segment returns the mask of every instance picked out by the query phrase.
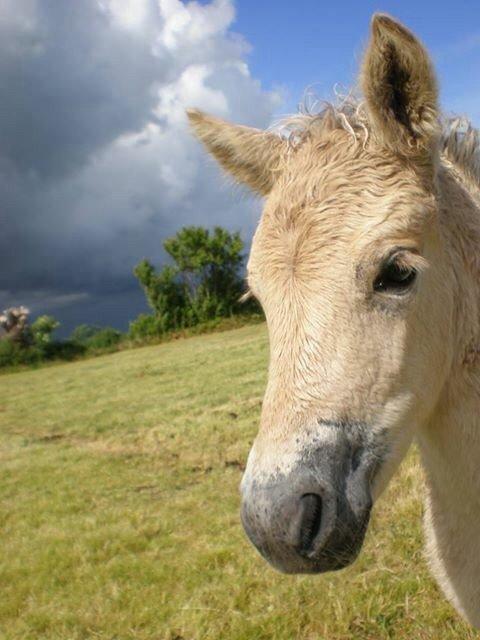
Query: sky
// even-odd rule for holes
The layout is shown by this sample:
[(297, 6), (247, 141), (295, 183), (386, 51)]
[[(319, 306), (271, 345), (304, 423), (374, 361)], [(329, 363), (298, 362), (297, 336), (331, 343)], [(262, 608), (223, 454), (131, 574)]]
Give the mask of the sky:
[(144, 297), (131, 271), (144, 256), (159, 266), (166, 261), (161, 242), (184, 225), (222, 226), (241, 231), (248, 246), (262, 204), (240, 189), (233, 189), (189, 132), (183, 110), (192, 105), (225, 118), (255, 127), (267, 127), (281, 115), (295, 111), (306, 93), (327, 99), (354, 84), (367, 38), (371, 15), (380, 9), (400, 19), (424, 41), (435, 64), (441, 88), (441, 105), (446, 111), (468, 116), (480, 126), (480, 20), (477, 1), (395, 2), (299, 0), (213, 0), (194, 2), (175, 0), (0, 0), (0, 189), (1, 233), (0, 309), (22, 304), (30, 308), (34, 317), (45, 312), (59, 318), (65, 336), (78, 324), (112, 325), (125, 330), (138, 313), (147, 311)]

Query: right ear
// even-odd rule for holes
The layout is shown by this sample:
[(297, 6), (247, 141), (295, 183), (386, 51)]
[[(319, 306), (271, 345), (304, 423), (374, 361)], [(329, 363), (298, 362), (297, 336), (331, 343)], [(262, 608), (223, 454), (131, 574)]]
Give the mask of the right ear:
[(191, 108), (187, 113), (191, 125), (196, 135), (223, 168), (233, 176), (236, 180), (245, 184), (258, 193), (265, 196), (270, 192), (281, 170), (283, 158), (287, 149), (288, 143), (283, 139), (275, 134), (248, 127), (232, 124)]

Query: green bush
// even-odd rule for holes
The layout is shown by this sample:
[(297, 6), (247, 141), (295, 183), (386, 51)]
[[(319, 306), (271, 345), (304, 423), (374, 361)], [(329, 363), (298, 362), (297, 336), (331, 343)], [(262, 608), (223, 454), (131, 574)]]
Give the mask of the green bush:
[(146, 314), (140, 314), (134, 321), (130, 322), (128, 334), (131, 340), (140, 341), (161, 336), (164, 331), (164, 326), (161, 320), (155, 316)]
[(9, 366), (16, 364), (17, 354), (18, 348), (14, 343), (7, 339), (0, 340), (0, 367)]
[(82, 324), (74, 329), (70, 337), (71, 342), (82, 347), (87, 351), (109, 350), (118, 344), (124, 337), (121, 332), (111, 327), (105, 327), (103, 328), (86, 324)]
[(87, 350), (85, 346), (67, 339), (66, 341), (58, 341), (50, 343), (43, 350), (44, 359), (49, 360), (59, 359), (69, 361), (81, 356), (85, 354)]
[(90, 346), (94, 348), (105, 348), (114, 346), (118, 344), (122, 341), (123, 337), (122, 332), (111, 327), (106, 327), (97, 333), (92, 339)]
[(42, 348), (35, 346), (26, 346), (16, 343), (15, 343), (8, 339), (0, 340), (0, 367), (34, 364), (39, 362), (45, 357)]
[(99, 330), (87, 340), (84, 346), (89, 350), (96, 350), (109, 349), (117, 345), (123, 339), (123, 334), (119, 331), (111, 327), (106, 327)]
[(31, 334), (35, 345), (42, 347), (48, 344), (52, 341), (52, 333), (58, 328), (60, 324), (53, 316), (44, 315), (38, 317), (31, 326)]
[(97, 333), (102, 330), (100, 327), (93, 325), (85, 324), (81, 324), (75, 328), (72, 332), (70, 336), (70, 340), (75, 343), (80, 344), (87, 344), (90, 339)]
[[(70, 340), (62, 341), (53, 341), (52, 336), (59, 324), (57, 320), (51, 316), (44, 315), (39, 317), (25, 330), (29, 341), (16, 342), (8, 338), (0, 339), (0, 367), (14, 367), (22, 365), (32, 365), (51, 360), (72, 360), (84, 354), (86, 350), (86, 346)], [(113, 339), (109, 336), (110, 344)]]

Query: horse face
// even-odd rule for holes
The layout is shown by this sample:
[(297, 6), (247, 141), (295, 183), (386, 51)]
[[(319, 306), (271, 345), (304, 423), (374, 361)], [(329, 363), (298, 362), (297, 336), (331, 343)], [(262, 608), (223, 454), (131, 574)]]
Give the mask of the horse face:
[[(356, 158), (348, 157), (340, 169), (344, 185), (335, 184), (327, 161), (323, 172), (319, 158), (315, 170), (319, 184), (315, 200), (289, 210), (289, 189), (295, 189), (295, 176), (287, 173), (271, 193), (252, 245), (249, 263), (249, 284), (266, 313), (270, 343), (270, 368), (259, 433), (251, 451), (242, 485), (242, 521), (253, 544), (277, 567), (288, 572), (316, 572), (341, 568), (356, 558), (365, 534), (373, 501), (382, 490), (405, 453), (416, 426), (426, 420), (436, 401), (448, 366), (448, 333), (451, 304), (442, 265), (445, 258), (435, 223), (435, 199), (424, 188), (413, 172), (393, 163), (382, 177), (378, 172), (379, 158), (363, 157), (360, 151)], [(298, 170), (297, 180), (307, 175), (300, 157)], [(356, 202), (355, 193), (373, 193)]]
[(293, 142), (265, 133), (231, 125), (196, 112), (189, 114), (197, 134), (226, 170), (268, 198), (253, 241), (248, 268), (249, 287), (265, 310), (270, 340), (270, 367), (259, 432), (250, 454), (242, 485), (242, 520), (249, 538), (267, 560), (284, 572), (318, 572), (342, 568), (358, 555), (367, 528), (372, 504), (405, 454), (416, 425), (426, 420), (434, 408), (450, 362), (449, 342), (453, 284), (448, 279), (448, 258), (438, 231), (439, 195), (437, 191), (436, 110), (435, 81), (424, 49), (407, 30), (383, 15), (373, 21), (371, 42), (365, 58), (362, 83), (366, 99), (362, 109), (337, 111), (328, 109), (317, 117), (295, 120)]

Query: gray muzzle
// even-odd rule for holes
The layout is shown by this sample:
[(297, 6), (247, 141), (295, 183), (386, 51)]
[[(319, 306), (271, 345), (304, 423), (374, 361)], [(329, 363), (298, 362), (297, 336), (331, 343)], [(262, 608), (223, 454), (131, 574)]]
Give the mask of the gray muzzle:
[(373, 476), (378, 465), (379, 456), (368, 445), (367, 429), (363, 425), (327, 422), (320, 422), (321, 429), (334, 430), (334, 434), (322, 443), (321, 437), (305, 450), (299, 453), (298, 462), (285, 474), (280, 471), (265, 478), (254, 469), (252, 478), (245, 478), (243, 483), (242, 522), (248, 537), (262, 555), (276, 568), (287, 573), (316, 573), (340, 569), (353, 562), (361, 548), (368, 524), (372, 503), (370, 488)]

